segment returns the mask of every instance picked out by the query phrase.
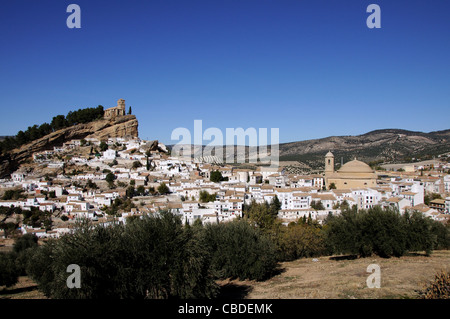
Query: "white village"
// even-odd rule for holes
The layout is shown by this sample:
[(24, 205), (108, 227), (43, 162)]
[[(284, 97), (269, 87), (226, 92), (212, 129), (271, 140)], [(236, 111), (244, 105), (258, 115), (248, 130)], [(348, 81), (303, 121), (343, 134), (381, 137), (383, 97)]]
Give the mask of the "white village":
[[(8, 178), (0, 180), (1, 191), (16, 190), (21, 196), (13, 198), (1, 197), (0, 206), (25, 210), (37, 209), (48, 214), (49, 223), (38, 225), (31, 220), (27, 223), (20, 220), (21, 214), (13, 214), (4, 218), (3, 222), (15, 223), (23, 234), (31, 233), (40, 238), (57, 238), (72, 231), (77, 221), (84, 218), (90, 219), (94, 224), (126, 223), (127, 218), (156, 214), (164, 210), (179, 215), (183, 223), (224, 223), (243, 217), (243, 207), (252, 203), (271, 203), (276, 197), (281, 207), (277, 217), (286, 225), (308, 217), (320, 223), (330, 214), (339, 215), (343, 206), (367, 209), (377, 205), (396, 208), (400, 213), (418, 211), (436, 221), (446, 222), (450, 217), (450, 187), (449, 162), (437, 160), (406, 165), (399, 169), (375, 171), (367, 164), (356, 159), (349, 161), (335, 171), (333, 152), (324, 153), (325, 171), (313, 174), (293, 174), (283, 167), (259, 166), (254, 169), (242, 168), (231, 163), (219, 164), (203, 159), (171, 156), (165, 145), (156, 141), (147, 141), (134, 137), (114, 137), (103, 141), (93, 138), (71, 140), (49, 150), (33, 154), (33, 166), (38, 168), (29, 173), (24, 165)], [(119, 99), (117, 107), (105, 110), (105, 117), (119, 117), (125, 115), (125, 100)], [(129, 205), (117, 205), (127, 199)], [(0, 234), (3, 238), (7, 235), (3, 230)], [(62, 169), (64, 173), (51, 173)], [(430, 199), (429, 194), (439, 194)]]

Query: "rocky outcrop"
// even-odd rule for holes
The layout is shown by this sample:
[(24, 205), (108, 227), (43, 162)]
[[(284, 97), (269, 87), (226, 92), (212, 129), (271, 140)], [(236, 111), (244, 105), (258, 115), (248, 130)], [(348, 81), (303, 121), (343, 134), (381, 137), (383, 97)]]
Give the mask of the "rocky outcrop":
[(62, 146), (62, 144), (73, 139), (96, 138), (100, 140), (105, 141), (109, 138), (119, 137), (130, 138), (138, 137), (138, 121), (134, 115), (126, 115), (112, 119), (104, 119), (84, 124), (80, 124), (53, 132), (41, 138), (13, 150), (0, 158), (0, 178), (7, 177), (18, 168), (21, 163), (32, 157), (33, 153), (48, 150), (53, 150), (53, 146)]
[(168, 151), (166, 147), (163, 143), (159, 143), (158, 140), (152, 140), (154, 141), (149, 141), (144, 145), (142, 147), (143, 150), (146, 151), (157, 151), (163, 153), (168, 153)]
[(90, 123), (93, 125), (93, 132), (85, 137), (91, 138), (90, 137), (99, 139), (100, 140), (106, 140), (109, 138), (115, 137), (134, 138), (138, 137), (138, 121), (134, 115), (127, 115), (118, 117), (113, 120), (103, 120)]

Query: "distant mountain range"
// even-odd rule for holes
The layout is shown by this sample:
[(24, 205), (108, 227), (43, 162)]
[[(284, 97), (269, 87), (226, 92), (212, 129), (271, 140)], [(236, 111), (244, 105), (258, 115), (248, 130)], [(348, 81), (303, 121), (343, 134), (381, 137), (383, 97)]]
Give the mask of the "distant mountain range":
[[(297, 161), (300, 166), (314, 170), (323, 169), (324, 163), (324, 156), (329, 151), (333, 152), (337, 166), (342, 162), (346, 162), (355, 158), (370, 164), (409, 162), (414, 158), (422, 160), (431, 159), (435, 156), (445, 153), (450, 152), (450, 130), (437, 131), (428, 133), (411, 131), (399, 129), (382, 129), (355, 136), (333, 136), (324, 138), (285, 143), (279, 145), (280, 162), (290, 162), (295, 165)], [(256, 155), (257, 147), (251, 147), (235, 146), (235, 153), (245, 147), (246, 158), (254, 158)], [(200, 146), (192, 147), (192, 152), (198, 151)], [(227, 159), (229, 163), (233, 159)], [(226, 154), (224, 147), (223, 154)]]
[(354, 158), (367, 162), (391, 163), (411, 161), (414, 158), (423, 160), (430, 159), (434, 156), (445, 153), (450, 152), (450, 130), (435, 131), (429, 133), (419, 132), (397, 129), (384, 129), (372, 131), (358, 136), (334, 136), (323, 138), (280, 144), (280, 161), (298, 161), (308, 165), (312, 168), (318, 168), (323, 165), (324, 157), (329, 150), (335, 155), (335, 162), (340, 163), (341, 159), (345, 162)]

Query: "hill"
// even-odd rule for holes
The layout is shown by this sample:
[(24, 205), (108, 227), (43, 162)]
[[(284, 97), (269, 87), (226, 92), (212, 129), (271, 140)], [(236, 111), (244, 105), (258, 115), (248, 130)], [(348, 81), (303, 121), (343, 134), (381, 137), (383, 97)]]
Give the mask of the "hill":
[[(450, 130), (437, 131), (428, 133), (396, 129), (375, 130), (358, 136), (333, 136), (324, 138), (285, 143), (279, 144), (279, 155), (280, 165), (285, 166), (297, 167), (300, 171), (319, 170), (324, 169), (324, 155), (331, 150), (335, 156), (337, 166), (341, 161), (346, 162), (356, 157), (360, 160), (369, 163), (392, 163), (409, 162), (414, 158), (418, 160), (428, 160), (438, 155), (450, 152)], [(256, 159), (260, 148), (254, 147), (234, 146), (234, 162), (236, 163), (236, 156), (240, 151), (245, 152), (247, 164), (250, 158)], [(191, 146), (192, 157), (200, 150), (200, 146)], [(233, 163), (233, 158), (226, 157), (226, 163)], [(223, 147), (222, 152), (225, 157), (227, 148)], [(170, 148), (175, 147), (171, 144)]]
[(450, 130), (437, 131), (428, 133), (410, 131), (398, 129), (385, 129), (372, 131), (358, 136), (334, 136), (325, 138), (280, 144), (280, 161), (297, 161), (302, 162), (315, 169), (323, 168), (323, 160), (325, 153), (331, 150), (334, 154), (338, 164), (341, 158), (345, 162), (355, 157), (366, 162), (376, 162), (393, 163), (397, 162), (408, 161), (412, 158), (418, 158), (422, 160), (429, 159), (436, 155), (442, 154), (450, 151)]
[(73, 139), (96, 138), (100, 140), (106, 140), (111, 137), (138, 137), (138, 121), (134, 115), (125, 115), (111, 119), (102, 119), (86, 123), (74, 125), (57, 130), (38, 139), (32, 141), (10, 151), (0, 156), (0, 178), (8, 177), (13, 172), (23, 163), (31, 158), (33, 153), (48, 150), (53, 150), (53, 146), (62, 146), (62, 144)]

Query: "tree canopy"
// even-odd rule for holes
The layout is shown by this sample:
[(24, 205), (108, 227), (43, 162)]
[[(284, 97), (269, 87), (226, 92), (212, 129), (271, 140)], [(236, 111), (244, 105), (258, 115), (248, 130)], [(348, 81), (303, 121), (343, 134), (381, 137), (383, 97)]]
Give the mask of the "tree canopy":
[[(180, 218), (166, 212), (161, 212), (159, 216), (129, 219), (126, 224), (115, 224), (109, 227), (94, 227), (88, 222), (81, 223), (73, 234), (64, 235), (60, 239), (48, 241), (33, 254), (27, 268), (27, 272), (38, 284), (39, 289), (49, 297), (59, 299), (92, 299), (105, 298), (112, 299), (211, 298), (216, 294), (217, 287), (210, 273), (210, 261), (205, 244), (191, 228), (183, 228)], [(81, 287), (77, 289), (68, 289), (66, 283), (69, 274), (66, 272), (67, 266), (72, 264), (79, 265), (81, 274)]]
[(10, 137), (6, 137), (4, 141), (0, 142), (0, 152), (5, 152), (10, 150), (16, 148), (40, 138), (60, 129), (78, 124), (91, 122), (102, 118), (104, 113), (103, 106), (99, 105), (98, 107), (85, 108), (74, 111), (70, 111), (66, 116), (62, 115), (57, 115), (53, 117), (50, 123), (45, 123), (38, 125), (29, 126), (25, 131), (20, 130), (15, 136)]
[(340, 215), (328, 217), (325, 222), (326, 226), (327, 243), (331, 250), (336, 253), (346, 253), (359, 255), (363, 257), (369, 256), (375, 254), (382, 257), (401, 256), (410, 251), (424, 251), (428, 254), (437, 247), (445, 246), (448, 239), (448, 228), (439, 238), (438, 234), (443, 231), (440, 226), (437, 226), (437, 222), (425, 217), (422, 213), (418, 212), (400, 214), (397, 210), (376, 206), (367, 210), (357, 210), (356, 207), (349, 209), (344, 209)]
[(204, 190), (199, 192), (199, 198), (200, 202), (206, 203), (207, 202), (211, 202), (216, 200), (216, 193), (212, 194), (210, 194), (206, 191)]
[(162, 194), (166, 194), (170, 192), (170, 190), (168, 186), (163, 182), (158, 186), (157, 191), (159, 192), (157, 193), (164, 195)]
[(210, 173), (210, 181), (217, 183), (224, 180), (224, 179), (220, 171), (216, 170)]

